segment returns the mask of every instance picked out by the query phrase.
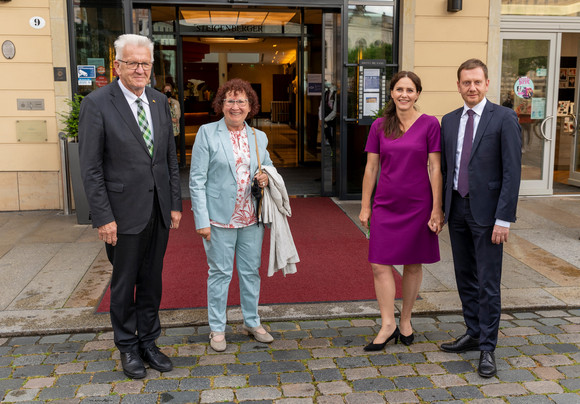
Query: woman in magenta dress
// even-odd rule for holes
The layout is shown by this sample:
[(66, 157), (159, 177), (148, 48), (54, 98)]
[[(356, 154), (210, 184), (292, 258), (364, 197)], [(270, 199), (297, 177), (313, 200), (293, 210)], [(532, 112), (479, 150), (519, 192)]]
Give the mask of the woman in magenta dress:
[[(381, 328), (374, 340), (363, 349), (367, 351), (382, 350), (391, 339), (410, 345), (414, 338), (411, 322), (411, 314), (422, 280), (422, 264), (440, 261), (438, 235), (443, 226), (442, 197), (442, 176), (440, 166), (440, 125), (435, 117), (422, 114), (414, 108), (422, 90), (420, 78), (412, 72), (400, 71), (390, 80), (390, 91), (391, 99), (386, 107), (384, 116), (376, 120), (371, 127), (366, 146), (367, 160), (363, 182), (362, 203), (359, 218), (363, 226), (370, 229), (369, 258), (373, 272), (375, 289), (382, 319)], [(396, 288), (392, 272), (394, 265), (404, 265), (402, 285), (403, 301), (398, 327), (395, 321), (394, 304)], [(376, 190), (371, 211), (371, 197), (376, 183)]]

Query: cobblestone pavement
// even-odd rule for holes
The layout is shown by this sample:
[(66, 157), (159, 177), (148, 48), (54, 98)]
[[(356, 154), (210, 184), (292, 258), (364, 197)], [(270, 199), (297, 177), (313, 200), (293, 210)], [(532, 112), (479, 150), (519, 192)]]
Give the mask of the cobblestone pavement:
[(451, 354), (440, 351), (437, 344), (464, 334), (463, 318), (457, 315), (438, 315), (413, 318), (416, 342), (410, 346), (388, 344), (386, 351), (370, 354), (361, 349), (380, 328), (376, 318), (282, 322), (266, 323), (276, 340), (270, 345), (258, 343), (233, 328), (227, 329), (228, 350), (215, 354), (208, 345), (208, 326), (165, 328), (157, 343), (174, 361), (175, 370), (162, 374), (149, 368), (147, 379), (133, 381), (126, 378), (120, 369), (119, 353), (114, 346), (111, 332), (10, 337), (0, 339), (0, 395), (2, 402), (107, 403), (233, 403), (320, 404), (462, 402), (487, 403), (580, 403), (580, 309), (506, 312), (502, 318), (497, 354), (498, 376), (487, 380), (476, 375), (478, 352)]

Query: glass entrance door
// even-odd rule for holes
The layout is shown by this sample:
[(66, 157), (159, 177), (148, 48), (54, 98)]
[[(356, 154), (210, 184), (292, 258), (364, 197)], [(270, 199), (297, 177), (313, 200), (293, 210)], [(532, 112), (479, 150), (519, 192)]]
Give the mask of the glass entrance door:
[(517, 114), (522, 130), (522, 180), (520, 190), (520, 195), (531, 195), (552, 194), (553, 180), (553, 158), (555, 150), (555, 141), (557, 118), (557, 93), (558, 77), (556, 73), (557, 67), (557, 34), (547, 33), (502, 33), (502, 50), (500, 103), (514, 110)]
[[(580, 186), (580, 138), (578, 126), (580, 106), (580, 86), (578, 83), (578, 72), (580, 68), (580, 56), (577, 60), (576, 73), (574, 81), (575, 85), (575, 99), (574, 106), (570, 110), (570, 115), (572, 127), (573, 144), (571, 156), (570, 173), (568, 181), (570, 185)], [(580, 40), (578, 46), (578, 55), (580, 55)]]

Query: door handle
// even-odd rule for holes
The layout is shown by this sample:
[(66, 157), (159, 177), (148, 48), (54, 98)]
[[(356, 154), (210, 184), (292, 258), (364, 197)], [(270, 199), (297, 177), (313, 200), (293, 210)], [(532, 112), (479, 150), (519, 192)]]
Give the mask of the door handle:
[(573, 120), (573, 128), (571, 133), (570, 134), (571, 136), (575, 136), (575, 132), (576, 134), (578, 130), (578, 120), (576, 116), (572, 113), (568, 115), (571, 116)]
[(552, 141), (552, 138), (549, 138), (546, 136), (544, 128), (547, 121), (554, 118), (552, 117), (554, 116), (547, 116), (542, 122), (540, 126), (540, 130), (541, 134), (546, 141)]

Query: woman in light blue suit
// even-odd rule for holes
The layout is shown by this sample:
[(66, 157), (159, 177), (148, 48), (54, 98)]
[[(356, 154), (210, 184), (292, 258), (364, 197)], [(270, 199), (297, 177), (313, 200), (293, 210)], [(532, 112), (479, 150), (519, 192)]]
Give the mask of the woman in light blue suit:
[(202, 237), (209, 267), (207, 292), (208, 296), (208, 316), (210, 328), (210, 345), (216, 351), (224, 351), (226, 347), (225, 332), (228, 289), (233, 272), (234, 256), (238, 273), (240, 290), (240, 300), (244, 322), (243, 328), (258, 341), (268, 343), (274, 339), (261, 325), (258, 310), (260, 283), (259, 271), (264, 227), (257, 224), (257, 202), (250, 190), (255, 179), (260, 188), (268, 186), (268, 175), (259, 172), (258, 154), (262, 165), (273, 165), (267, 150), (267, 138), (264, 132), (251, 128), (245, 121), (259, 111), (258, 97), (248, 82), (238, 79), (232, 79), (219, 88), (213, 103), (215, 112), (225, 115), (220, 121), (200, 126), (192, 152), (189, 187), (197, 234)]

